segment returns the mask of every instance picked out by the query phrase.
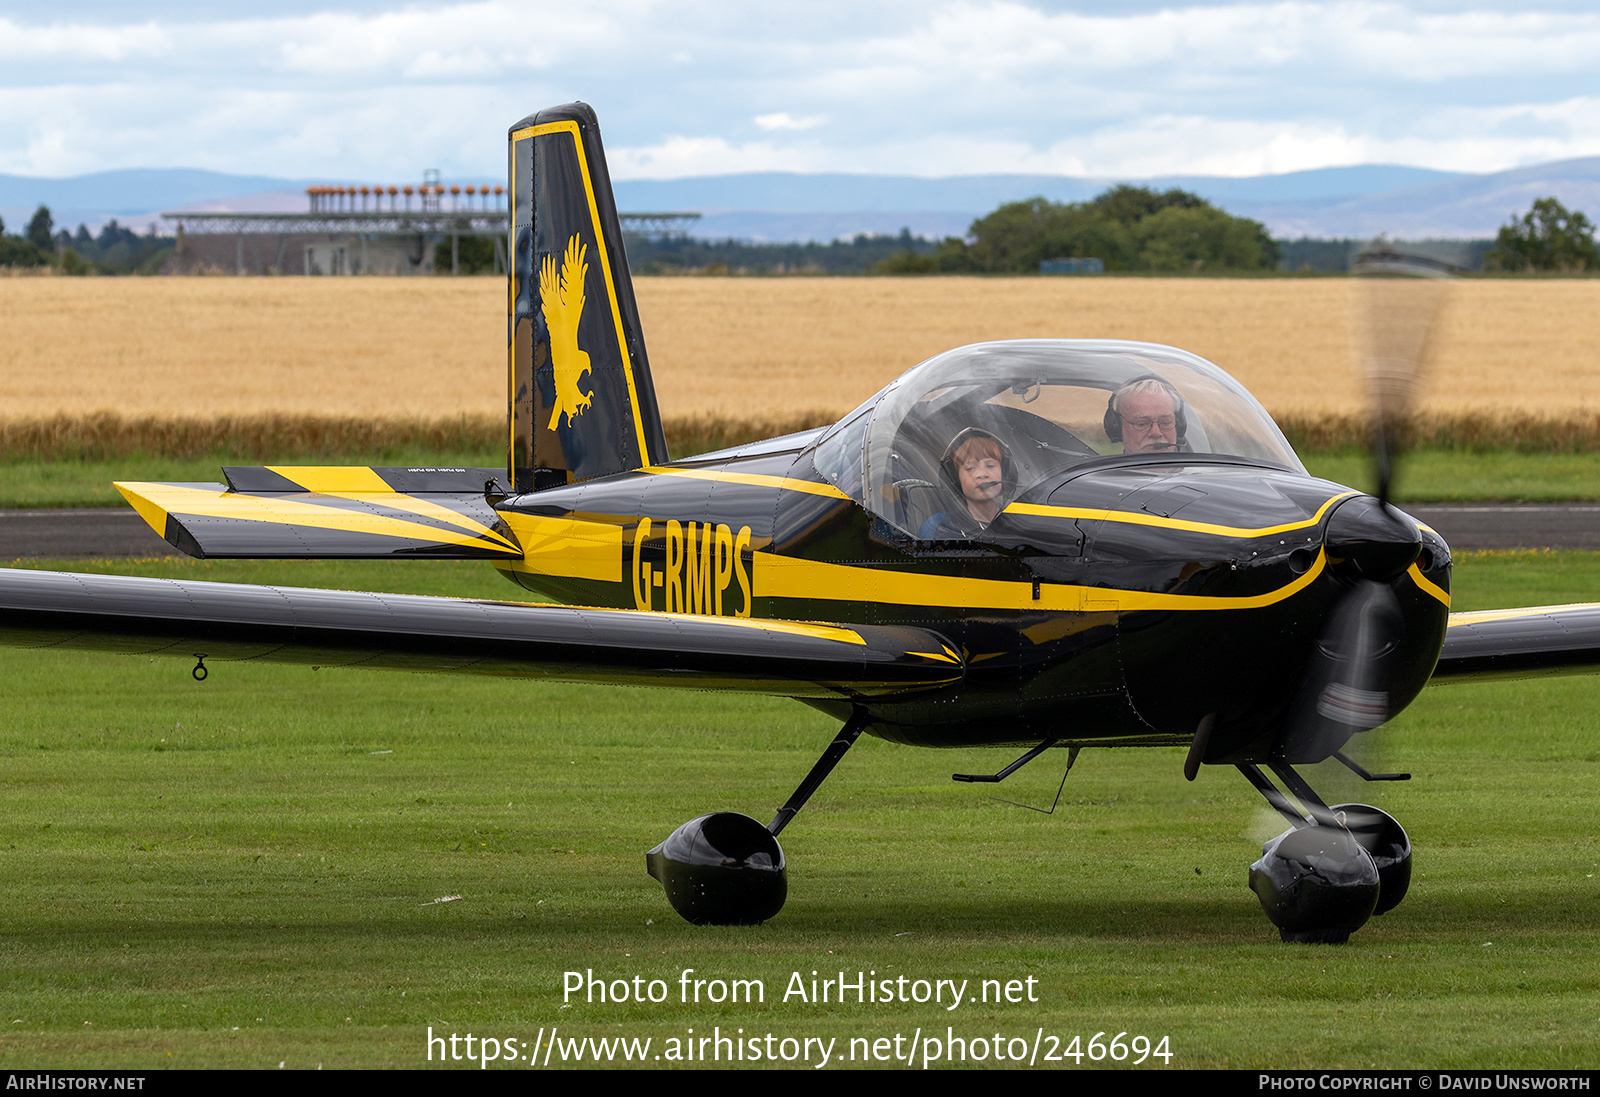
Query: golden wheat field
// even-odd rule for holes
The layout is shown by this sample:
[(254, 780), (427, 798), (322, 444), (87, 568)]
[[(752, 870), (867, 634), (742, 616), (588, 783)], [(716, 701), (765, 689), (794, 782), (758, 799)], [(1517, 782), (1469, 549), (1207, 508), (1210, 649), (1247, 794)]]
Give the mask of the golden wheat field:
[[(1345, 280), (938, 278), (643, 278), (635, 285), (662, 408), (666, 415), (786, 416), (802, 409), (845, 411), (913, 364), (943, 349), (979, 340), (1027, 337), (1116, 337), (1172, 344), (1200, 353), (1234, 374), (1275, 413), (1349, 412), (1361, 406), (1361, 391), (1350, 362), (1354, 283)], [(497, 279), (0, 278), (0, 417), (10, 419), (113, 410), (129, 417), (263, 413), (440, 417), (465, 413), (504, 413), (504, 283)], [(1423, 403), (1428, 410), (1564, 415), (1577, 409), (1600, 410), (1600, 372), (1591, 358), (1600, 339), (1600, 282), (1588, 280), (1482, 280), (1457, 283), (1444, 315)]]

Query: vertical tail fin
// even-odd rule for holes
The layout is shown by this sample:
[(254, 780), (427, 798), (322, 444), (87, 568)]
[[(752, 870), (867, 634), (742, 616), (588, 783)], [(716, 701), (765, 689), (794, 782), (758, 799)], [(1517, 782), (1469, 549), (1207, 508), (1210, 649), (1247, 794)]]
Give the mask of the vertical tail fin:
[(588, 104), (574, 103), (542, 110), (516, 123), (509, 134), (509, 177), (512, 214), (508, 341), (508, 475), (516, 491), (531, 491), (625, 471), (668, 458), (596, 116)]

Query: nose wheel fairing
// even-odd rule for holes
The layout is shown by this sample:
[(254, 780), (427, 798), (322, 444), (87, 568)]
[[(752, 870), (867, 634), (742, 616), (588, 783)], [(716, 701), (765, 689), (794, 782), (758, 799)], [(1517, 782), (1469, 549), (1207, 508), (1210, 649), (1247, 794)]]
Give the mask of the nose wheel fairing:
[(1262, 857), (1250, 866), (1248, 883), (1285, 943), (1342, 944), (1371, 917), (1395, 909), (1408, 892), (1412, 869), (1412, 850), (1408, 835), (1398, 821), (1382, 810), (1366, 804), (1340, 804), (1329, 808), (1288, 764), (1279, 762), (1270, 767), (1299, 803), (1298, 807), (1252, 764), (1237, 767), (1292, 826), (1264, 844)]

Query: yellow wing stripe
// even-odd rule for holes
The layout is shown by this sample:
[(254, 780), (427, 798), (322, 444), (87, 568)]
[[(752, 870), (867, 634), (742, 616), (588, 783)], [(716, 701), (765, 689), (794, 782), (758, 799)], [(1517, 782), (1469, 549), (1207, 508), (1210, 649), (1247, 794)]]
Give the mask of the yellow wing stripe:
[[(571, 607), (569, 608), (594, 608), (610, 613), (625, 612), (630, 616), (645, 617), (692, 622), (698, 627), (710, 625), (809, 637), (835, 642), (866, 646), (867, 642), (859, 633), (845, 626), (808, 622), (767, 619), (741, 618), (646, 610), (633, 610), (619, 611), (615, 606)], [(960, 662), (958, 656), (950, 655), (946, 657), (918, 652), (904, 652), (908, 655), (916, 655), (946, 661)]]
[(1600, 603), (1573, 603), (1557, 605), (1496, 610), (1452, 613), (1449, 619), (1448, 626), (1472, 625), (1487, 622), (1549, 615), (1567, 611), (1590, 610), (1600, 609)]
[(516, 546), (494, 530), (468, 516), (429, 500), (397, 492), (370, 467), (266, 466), (269, 470), (316, 494), (400, 510), (452, 524), (473, 535), (494, 541), (509, 549), (516, 550)]
[[(497, 534), (492, 540), (459, 531), (439, 528), (384, 515), (323, 506), (292, 496), (263, 497), (240, 493), (189, 488), (163, 484), (129, 482), (115, 485), (153, 527), (164, 536), (166, 514), (219, 518), (344, 531), (472, 547), (489, 547), (510, 554), (522, 554)], [(159, 512), (152, 521), (152, 511)]]
[(641, 471), (656, 475), (668, 475), (715, 482), (735, 483), (781, 490), (787, 490), (846, 500), (850, 497), (833, 485), (784, 477), (758, 474), (733, 472), (709, 469), (689, 469), (660, 466), (648, 466)]
[(396, 510), (401, 510), (455, 525), (464, 531), (486, 540), (490, 540), (512, 551), (521, 551), (518, 547), (499, 533), (470, 517), (438, 504), (401, 493), (391, 493), (386, 495), (346, 493), (323, 493), (338, 498), (343, 498), (358, 502), (368, 502)]
[[(811, 637), (865, 646), (866, 642), (856, 631), (841, 627), (805, 623), (719, 617), (713, 619), (728, 625)], [(703, 621), (708, 618), (693, 615), (663, 614), (663, 616), (686, 616), (696, 621)], [(910, 652), (906, 654), (922, 654)]]
[(114, 482), (114, 486), (125, 499), (158, 535), (165, 538), (166, 530), (167, 512), (161, 506), (131, 489), (135, 487), (148, 487), (148, 485)]
[(373, 468), (365, 466), (266, 466), (267, 470), (281, 476), (309, 492), (325, 494), (356, 494), (392, 493), (394, 489)]
[(1039, 504), (1012, 503), (1004, 512), (1044, 517), (1098, 520), (1187, 531), (1222, 536), (1247, 538), (1269, 536), (1316, 526), (1329, 509), (1337, 503), (1360, 494), (1354, 490), (1333, 496), (1325, 502), (1311, 518), (1300, 521), (1264, 527), (1248, 528), (1183, 520), (1146, 513), (1118, 511), (1100, 508), (1059, 507)]
[(812, 561), (757, 551), (753, 582), (755, 597), (806, 599), (914, 605), (960, 606), (972, 610), (994, 609), (1045, 612), (1126, 612), (1152, 610), (1225, 610), (1261, 608), (1287, 599), (1313, 582), (1326, 566), (1325, 552), (1319, 550), (1315, 563), (1303, 575), (1275, 590), (1251, 596), (1205, 596), (1133, 591), (1071, 585), (1042, 583), (1038, 600), (1033, 598), (1031, 583), (931, 575)]

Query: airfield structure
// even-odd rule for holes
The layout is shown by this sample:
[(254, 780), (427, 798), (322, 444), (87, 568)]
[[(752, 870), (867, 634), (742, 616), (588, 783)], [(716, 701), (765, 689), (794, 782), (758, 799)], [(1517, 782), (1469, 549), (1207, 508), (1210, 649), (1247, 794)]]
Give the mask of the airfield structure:
[[(493, 240), (495, 273), (505, 272), (509, 218), (504, 185), (441, 185), (436, 171), (429, 171), (421, 185), (327, 185), (306, 187), (309, 209), (304, 212), (254, 212), (168, 211), (161, 216), (176, 225), (179, 241), (177, 261), (183, 269), (232, 267), (237, 275), (268, 273), (341, 276), (432, 274), (439, 260), (438, 247), (449, 239), (451, 275), (460, 272), (460, 240), (466, 236)], [(619, 213), (623, 229), (651, 237), (683, 232), (702, 215), (698, 212)]]

